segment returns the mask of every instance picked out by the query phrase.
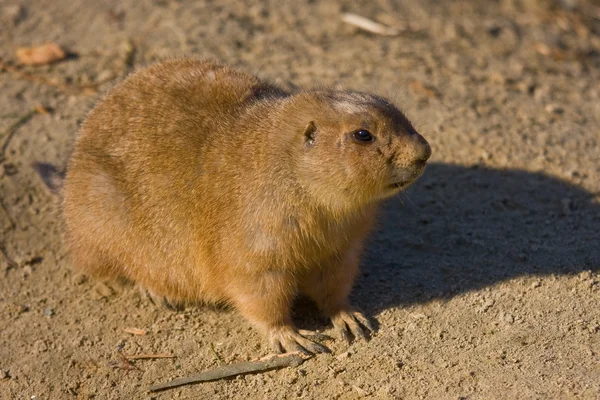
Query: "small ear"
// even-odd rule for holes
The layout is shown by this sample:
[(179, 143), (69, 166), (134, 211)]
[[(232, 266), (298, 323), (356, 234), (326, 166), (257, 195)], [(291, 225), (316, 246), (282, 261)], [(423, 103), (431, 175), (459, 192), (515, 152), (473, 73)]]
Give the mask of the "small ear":
[(304, 131), (304, 137), (305, 143), (310, 146), (311, 146), (315, 143), (317, 131), (317, 127), (313, 120), (309, 122)]

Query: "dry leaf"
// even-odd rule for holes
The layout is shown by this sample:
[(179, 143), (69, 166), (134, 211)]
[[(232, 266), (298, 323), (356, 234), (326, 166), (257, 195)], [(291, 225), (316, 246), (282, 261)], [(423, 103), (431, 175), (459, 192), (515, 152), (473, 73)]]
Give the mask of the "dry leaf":
[(66, 57), (66, 52), (58, 45), (54, 43), (48, 43), (40, 46), (27, 48), (17, 48), (16, 55), (20, 63), (26, 65), (39, 65), (50, 64), (61, 60)]
[(124, 329), (124, 332), (129, 333), (135, 335), (143, 335), (147, 334), (147, 332), (146, 330), (137, 328), (130, 327)]
[(534, 46), (535, 50), (540, 54), (547, 56), (550, 55), (551, 51), (550, 47), (544, 43), (538, 42), (534, 44)]
[(49, 112), (49, 110), (42, 105), (40, 104), (38, 104), (38, 105), (34, 107), (34, 109), (37, 113), (42, 114), (48, 114)]
[(387, 36), (394, 36), (399, 34), (398, 30), (392, 27), (389, 27), (369, 19), (356, 14), (350, 13), (344, 13), (341, 17), (342, 21), (349, 24), (357, 27), (366, 31), (376, 34)]
[(534, 44), (535, 49), (539, 54), (550, 57), (557, 61), (562, 61), (571, 58), (575, 57), (573, 54), (554, 47), (552, 48), (545, 44), (540, 42)]

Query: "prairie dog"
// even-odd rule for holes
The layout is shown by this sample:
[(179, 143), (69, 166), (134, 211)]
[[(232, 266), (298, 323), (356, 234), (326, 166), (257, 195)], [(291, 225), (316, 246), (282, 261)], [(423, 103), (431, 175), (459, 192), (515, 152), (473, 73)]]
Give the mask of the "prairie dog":
[(105, 278), (124, 278), (173, 303), (223, 302), (231, 305), (266, 334), (272, 347), (278, 351), (326, 352), (327, 348), (302, 335), (291, 322), (290, 309), (293, 301), (300, 293), (313, 299), (343, 338), (362, 337), (372, 329), (368, 319), (349, 305), (348, 297), (358, 271), (364, 240), (371, 228), (380, 201), (401, 191), (421, 174), (431, 153), (430, 146), (399, 110), (384, 98), (366, 93), (320, 89), (289, 92), (246, 73), (215, 63), (190, 59), (178, 59), (162, 62), (137, 72), (112, 89), (93, 109), (82, 126), (65, 178), (63, 202), (66, 244), (75, 266), (88, 274)]

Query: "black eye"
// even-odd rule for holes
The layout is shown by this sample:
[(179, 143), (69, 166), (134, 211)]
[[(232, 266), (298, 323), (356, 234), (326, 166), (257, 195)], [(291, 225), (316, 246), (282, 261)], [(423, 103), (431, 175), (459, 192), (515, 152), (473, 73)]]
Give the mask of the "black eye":
[(374, 139), (373, 135), (368, 131), (366, 130), (362, 130), (362, 129), (353, 133), (353, 136), (356, 141), (363, 143), (368, 143), (373, 141)]

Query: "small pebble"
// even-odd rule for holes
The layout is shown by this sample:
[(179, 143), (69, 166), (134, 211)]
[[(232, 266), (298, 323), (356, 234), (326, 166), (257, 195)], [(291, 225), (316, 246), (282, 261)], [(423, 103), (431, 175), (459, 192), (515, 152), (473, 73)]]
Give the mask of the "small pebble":
[(50, 317), (54, 316), (55, 314), (54, 310), (51, 308), (45, 308), (44, 311), (44, 315)]
[(113, 290), (108, 286), (103, 283), (100, 282), (95, 285), (94, 290), (94, 297), (99, 298), (107, 298), (113, 295)]
[(562, 107), (555, 105), (550, 104), (545, 107), (545, 109), (548, 113), (557, 114), (562, 114), (564, 113), (564, 109)]
[(363, 389), (356, 385), (352, 385), (352, 387), (359, 395), (364, 397), (365, 396), (367, 395), (367, 392)]
[(495, 305), (495, 300), (491, 299), (487, 299), (483, 304), (480, 309), (480, 311), (485, 313), (486, 312)]
[(96, 79), (99, 82), (104, 82), (110, 80), (114, 75), (112, 71), (108, 70), (102, 70), (98, 75)]
[(38, 340), (33, 343), (32, 350), (33, 354), (39, 354), (48, 351), (48, 346), (42, 339)]
[(87, 282), (87, 276), (83, 274), (77, 273), (73, 276), (72, 281), (73, 283), (77, 285), (80, 285), (86, 282)]
[(515, 320), (514, 316), (510, 314), (506, 313), (501, 313), (500, 316), (501, 320), (506, 323), (509, 324), (513, 324)]

